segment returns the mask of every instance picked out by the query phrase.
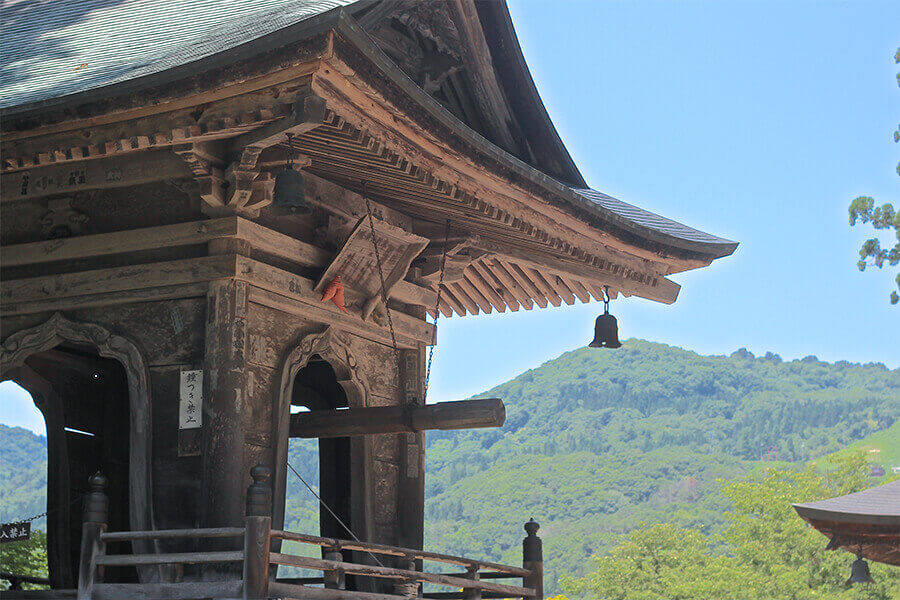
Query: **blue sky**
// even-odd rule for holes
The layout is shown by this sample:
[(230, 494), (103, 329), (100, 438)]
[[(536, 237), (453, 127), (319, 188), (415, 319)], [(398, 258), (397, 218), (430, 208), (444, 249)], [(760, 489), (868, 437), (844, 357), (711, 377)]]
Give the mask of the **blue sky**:
[[(890, 271), (859, 272), (855, 265), (858, 247), (871, 231), (848, 227), (847, 205), (857, 195), (871, 195), (880, 201), (900, 202), (900, 180), (895, 171), (900, 152), (891, 135), (900, 120), (900, 95), (893, 56), (900, 43), (900, 2), (745, 2), (719, 1), (691, 2), (510, 0), (510, 9), (525, 56), (551, 117), (589, 184), (619, 198), (721, 236), (742, 242), (735, 254), (701, 270), (673, 276), (684, 288), (672, 307), (634, 298), (612, 302), (622, 338), (637, 337), (684, 347), (705, 354), (727, 354), (742, 346), (758, 354), (773, 351), (790, 360), (812, 354), (829, 361), (878, 362), (900, 368), (900, 307), (888, 304), (893, 275)], [(463, 399), (590, 341), (597, 304), (441, 320), (429, 399)], [(0, 383), (0, 422), (43, 428), (7, 386)]]

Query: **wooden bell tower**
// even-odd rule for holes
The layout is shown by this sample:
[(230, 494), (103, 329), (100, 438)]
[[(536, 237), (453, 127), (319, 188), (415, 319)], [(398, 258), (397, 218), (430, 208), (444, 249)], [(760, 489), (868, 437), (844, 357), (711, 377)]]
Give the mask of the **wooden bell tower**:
[[(109, 565), (103, 585), (176, 584), (220, 580), (256, 595), (261, 588), (234, 582), (243, 560), (244, 580), (265, 584), (269, 563), (248, 572), (249, 517), (267, 519), (273, 538), (319, 544), (331, 555), (311, 564), (327, 573), (326, 586), (347, 585), (341, 573), (399, 579), (414, 592), (419, 578), (422, 560), (442, 560), (468, 568), (464, 577), (446, 579), (474, 599), (484, 590), (526, 597), (539, 587), (537, 525), (528, 525), (531, 567), (515, 568), (423, 552), (425, 430), (502, 425), (505, 409), (498, 399), (424, 405), (426, 351), (436, 341), (435, 319), (558, 306), (623, 294), (672, 304), (680, 288), (668, 275), (704, 266), (734, 251), (736, 243), (701, 232), (588, 188), (548, 119), (521, 55), (504, 3), (311, 0), (260, 4), (238, 0), (221, 14), (207, 3), (182, 3), (179, 17), (203, 24), (169, 36), (175, 21), (107, 10), (38, 14), (9, 33), (21, 77), (1, 80), (2, 132), (0, 199), (0, 375), (28, 388), (49, 425), (48, 534), (51, 585), (90, 597), (97, 566)], [(289, 438), (319, 438), (323, 473), (321, 493), (336, 514), (323, 516), (319, 536), (283, 533)], [(76, 70), (42, 64), (38, 22), (78, 24), (66, 40)], [(527, 592), (478, 579), (485, 568), (531, 581)], [(82, 519), (76, 504), (96, 492), (109, 500), (108, 512)], [(288, 167), (299, 171), (287, 194), (275, 184)], [(165, 588), (166, 597), (190, 597), (186, 588)], [(393, 564), (369, 560), (382, 550)], [(170, 4), (149, 2), (147, 10), (165, 10)]]

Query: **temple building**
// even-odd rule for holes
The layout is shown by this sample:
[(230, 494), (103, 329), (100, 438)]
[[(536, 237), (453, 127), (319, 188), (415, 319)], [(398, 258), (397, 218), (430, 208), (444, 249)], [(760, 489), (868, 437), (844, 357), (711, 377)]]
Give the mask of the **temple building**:
[[(424, 433), (426, 429), (499, 426), (504, 414), (501, 400), (424, 405), (427, 351), (437, 338), (435, 320), (635, 296), (671, 305), (680, 291), (670, 275), (702, 267), (733, 252), (737, 245), (594, 190), (587, 185), (555, 130), (533, 84), (504, 2), (380, 0), (86, 0), (6, 3), (2, 9), (0, 237), (0, 376), (27, 388), (46, 420), (48, 441), (48, 545), (51, 597), (106, 598), (351, 598), (377, 600), (422, 594), (422, 583), (450, 586), (435, 598), (541, 596), (538, 524), (528, 522), (522, 567), (424, 552)], [(289, 438), (319, 438), (322, 515), (318, 532), (283, 532)], [(322, 558), (287, 554), (283, 540), (322, 546)], [(322, 577), (284, 579), (276, 575), (277, 565), (318, 569)], [(462, 574), (427, 573), (422, 561), (456, 565)], [(521, 577), (521, 587), (493, 581)]]

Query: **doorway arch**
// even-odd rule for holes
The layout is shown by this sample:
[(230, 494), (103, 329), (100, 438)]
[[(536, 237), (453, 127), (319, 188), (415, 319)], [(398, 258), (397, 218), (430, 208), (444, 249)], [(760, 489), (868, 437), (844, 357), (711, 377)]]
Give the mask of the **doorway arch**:
[[(315, 364), (326, 363), (344, 396), (337, 405), (331, 400), (331, 408), (339, 408), (341, 404), (351, 409), (368, 406), (368, 385), (358, 370), (358, 364), (349, 347), (340, 337), (348, 335), (328, 326), (324, 331), (304, 336), (285, 358), (282, 366), (278, 400), (274, 417), (277, 421), (274, 427), (277, 433), (275, 475), (273, 501), (273, 527), (279, 529), (284, 526), (284, 519), (290, 420), (292, 402), (295, 397), (295, 384), (301, 371), (309, 368), (311, 361)], [(347, 508), (351, 516), (351, 522), (347, 524), (360, 539), (370, 539), (371, 508), (365, 498), (369, 476), (366, 467), (369, 451), (364, 438), (350, 439), (344, 450), (350, 463), (350, 503)], [(317, 405), (315, 409), (326, 408), (326, 399), (311, 402)], [(335, 447), (335, 459), (340, 460), (340, 449)], [(345, 538), (350, 534), (338, 536)]]
[[(31, 393), (38, 407), (44, 413), (48, 428), (52, 420), (58, 425), (62, 415), (58, 390), (54, 390), (50, 382), (25, 363), (31, 357), (42, 358), (58, 348), (81, 349), (121, 366), (122, 386), (128, 393), (127, 471), (128, 524), (131, 530), (153, 530), (151, 439), (151, 401), (148, 369), (136, 345), (129, 340), (97, 324), (71, 321), (60, 313), (56, 313), (38, 326), (19, 331), (8, 336), (0, 345), (0, 380), (14, 380)], [(149, 541), (137, 541), (133, 544), (135, 552), (146, 553), (155, 551), (155, 544)], [(155, 578), (153, 569), (141, 569), (142, 578)], [(74, 576), (61, 566), (59, 575), (71, 581)], [(65, 449), (56, 461), (65, 459)], [(69, 544), (78, 544), (79, 540), (68, 540)], [(80, 515), (70, 519), (80, 520)]]

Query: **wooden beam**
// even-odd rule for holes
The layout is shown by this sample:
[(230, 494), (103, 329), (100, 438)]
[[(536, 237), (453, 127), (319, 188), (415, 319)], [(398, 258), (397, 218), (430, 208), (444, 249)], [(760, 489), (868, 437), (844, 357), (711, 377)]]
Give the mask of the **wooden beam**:
[[(466, 292), (468, 296), (474, 300), (484, 313), (489, 314), (491, 313), (494, 307), (488, 298), (477, 289), (466, 276), (454, 283)], [(499, 312), (505, 312), (505, 304), (503, 310), (499, 310)]]
[(95, 270), (40, 277), (4, 281), (0, 296), (3, 305), (43, 301), (92, 294), (125, 292), (203, 282), (232, 277), (235, 272), (235, 255), (230, 255), (207, 257)]
[(4, 267), (28, 265), (55, 261), (87, 258), (204, 243), (218, 238), (239, 237), (239, 223), (236, 217), (224, 218), (137, 229), (110, 233), (81, 236), (21, 244), (3, 247), (0, 253), (0, 265)]
[(443, 402), (429, 405), (409, 405), (357, 408), (342, 410), (322, 410), (303, 412), (291, 415), (290, 438), (324, 438), (436, 430), (448, 430), (499, 427), (505, 422), (505, 407), (500, 399), (476, 399), (474, 400)]
[(527, 278), (545, 295), (554, 307), (558, 307), (562, 305), (562, 300), (560, 297), (546, 281), (543, 277), (540, 271), (532, 268), (522, 267), (522, 271)]
[[(162, 226), (4, 246), (0, 252), (0, 267), (29, 265), (55, 261), (88, 258), (162, 248), (199, 244), (222, 238), (234, 238), (247, 241), (253, 249), (308, 267), (323, 268), (332, 260), (333, 253), (239, 217), (233, 216)], [(437, 300), (435, 291), (402, 279), (391, 290), (388, 296), (403, 303), (433, 308)]]
[(573, 305), (575, 302), (575, 296), (558, 275), (545, 271), (540, 271), (540, 275), (544, 280), (558, 296), (560, 296), (567, 305)]
[(512, 312), (518, 312), (520, 305), (511, 290), (506, 290), (506, 287), (488, 267), (478, 260), (472, 262), (471, 269), (474, 275), (474, 279), (480, 280), (485, 287), (502, 303), (509, 307)]
[(531, 297), (523, 287), (517, 282), (500, 261), (495, 261), (492, 265), (488, 264), (484, 264), (485, 270), (493, 274), (503, 284), (504, 288), (515, 297), (516, 301), (526, 310), (531, 310), (533, 306), (533, 301)]

